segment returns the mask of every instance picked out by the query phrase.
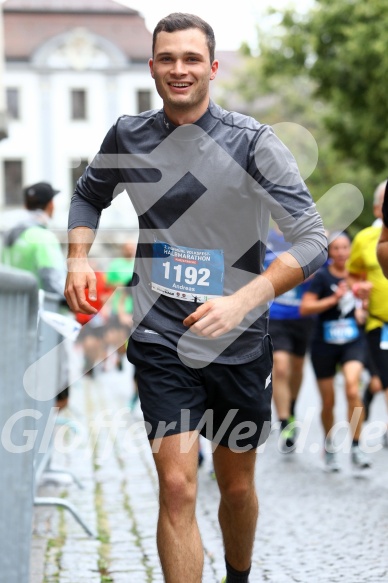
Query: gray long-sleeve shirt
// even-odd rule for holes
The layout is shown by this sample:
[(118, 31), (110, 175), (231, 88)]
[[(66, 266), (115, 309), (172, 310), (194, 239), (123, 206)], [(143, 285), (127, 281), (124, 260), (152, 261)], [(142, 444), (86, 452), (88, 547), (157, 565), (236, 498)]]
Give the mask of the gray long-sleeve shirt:
[(208, 111), (194, 124), (176, 127), (168, 120), (163, 110), (154, 110), (135, 116), (122, 116), (108, 132), (95, 159), (77, 183), (70, 210), (69, 230), (82, 225), (97, 230), (101, 211), (110, 204), (114, 196), (126, 189), (139, 217), (139, 241), (133, 284), (135, 329), (132, 336), (139, 341), (160, 343), (184, 352), (189, 358), (235, 364), (247, 362), (261, 355), (263, 338), (267, 331), (267, 307), (261, 307), (249, 314), (239, 327), (216, 341), (197, 337), (186, 330), (182, 323), (183, 319), (208, 298), (231, 294), (262, 272), (270, 217), (272, 216), (291, 245), (289, 252), (296, 258), (307, 277), (323, 264), (326, 258), (326, 239), (322, 222), (290, 152), (277, 138), (270, 127), (244, 115), (227, 112), (210, 101)]

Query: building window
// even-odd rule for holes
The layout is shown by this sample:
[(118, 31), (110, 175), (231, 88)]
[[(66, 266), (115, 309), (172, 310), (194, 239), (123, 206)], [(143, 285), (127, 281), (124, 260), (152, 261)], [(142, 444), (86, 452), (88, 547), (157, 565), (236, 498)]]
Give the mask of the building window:
[(151, 91), (149, 90), (138, 90), (137, 93), (137, 112), (140, 113), (144, 111), (147, 111), (151, 109)]
[(71, 118), (74, 120), (87, 120), (87, 95), (85, 90), (79, 89), (72, 89), (71, 92)]
[(23, 164), (21, 160), (5, 160), (3, 169), (4, 171), (4, 181), (5, 203), (6, 206), (18, 206), (24, 204), (22, 191), (23, 185)]
[(71, 190), (73, 191), (78, 180), (82, 175), (89, 163), (87, 159), (79, 159), (71, 161)]
[(7, 108), (7, 112), (9, 119), (17, 120), (20, 119), (20, 96), (19, 89), (15, 88), (7, 88), (6, 91)]

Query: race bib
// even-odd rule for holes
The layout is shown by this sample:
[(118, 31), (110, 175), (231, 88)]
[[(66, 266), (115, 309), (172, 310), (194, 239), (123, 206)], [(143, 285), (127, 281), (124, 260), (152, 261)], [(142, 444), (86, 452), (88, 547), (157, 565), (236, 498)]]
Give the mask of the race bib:
[(152, 275), (151, 288), (161, 294), (178, 300), (202, 303), (210, 299), (223, 296), (224, 274), (224, 255), (222, 250), (212, 250), (173, 246), (163, 242), (157, 241), (153, 244)]
[(381, 331), (380, 344), (380, 348), (383, 350), (388, 350), (388, 324), (386, 323), (385, 323), (382, 328)]
[(287, 306), (293, 306), (293, 307), (301, 305), (301, 299), (303, 291), (301, 287), (298, 286), (280, 295), (275, 299), (276, 303)]
[(323, 322), (323, 335), (325, 343), (340, 345), (348, 343), (357, 339), (359, 335), (357, 324), (354, 318), (345, 318), (331, 321)]

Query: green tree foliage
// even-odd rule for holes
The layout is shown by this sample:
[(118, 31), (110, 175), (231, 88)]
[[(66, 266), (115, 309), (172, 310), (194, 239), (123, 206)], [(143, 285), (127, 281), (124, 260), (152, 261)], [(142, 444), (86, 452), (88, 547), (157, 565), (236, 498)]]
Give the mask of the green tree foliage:
[(272, 11), (272, 26), (259, 29), (259, 56), (252, 56), (247, 46), (243, 47), (245, 66), (238, 75), (233, 87), (229, 87), (228, 99), (236, 92), (246, 105), (245, 112), (266, 123), (275, 124), (284, 120), (299, 123), (311, 132), (317, 142), (319, 150), (319, 162), (314, 172), (306, 181), (315, 199), (339, 182), (346, 182), (356, 185), (365, 197), (365, 211), (352, 227), (353, 232), (370, 224), (372, 217), (372, 195), (377, 183), (386, 177), (388, 164), (388, 99), (385, 95), (385, 82), (388, 70), (388, 0), (321, 0), (316, 2), (314, 9), (305, 15), (289, 10), (279, 13)]
[(283, 34), (274, 39), (278, 44), (279, 50), (274, 50), (274, 43), (262, 44), (263, 70), (267, 73), (281, 70), (291, 75), (305, 74), (316, 83), (315, 94), (332, 106), (326, 111), (325, 122), (332, 135), (334, 147), (346, 158), (352, 158), (362, 164), (367, 165), (378, 174), (386, 173), (388, 156), (388, 135), (387, 131), (388, 103), (385, 84), (388, 74), (388, 0), (320, 0), (305, 19), (290, 11), (284, 12), (281, 27)]

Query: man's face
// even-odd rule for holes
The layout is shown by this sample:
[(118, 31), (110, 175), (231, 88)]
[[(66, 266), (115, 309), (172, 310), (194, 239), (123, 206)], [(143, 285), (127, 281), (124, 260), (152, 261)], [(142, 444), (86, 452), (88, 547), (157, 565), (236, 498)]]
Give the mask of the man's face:
[(185, 112), (202, 115), (202, 109), (207, 107), (209, 99), (209, 83), (216, 75), (218, 64), (217, 60), (211, 63), (205, 34), (200, 29), (192, 28), (187, 30), (177, 31), (171, 33), (161, 32), (157, 35), (154, 52), (154, 56), (149, 63), (151, 74), (154, 79), (158, 93), (162, 97), (167, 115), (176, 113), (177, 114)]
[(330, 243), (329, 248), (329, 255), (330, 257), (338, 267), (343, 267), (349, 257), (350, 253), (350, 243), (349, 239), (345, 236), (338, 236), (334, 241)]

